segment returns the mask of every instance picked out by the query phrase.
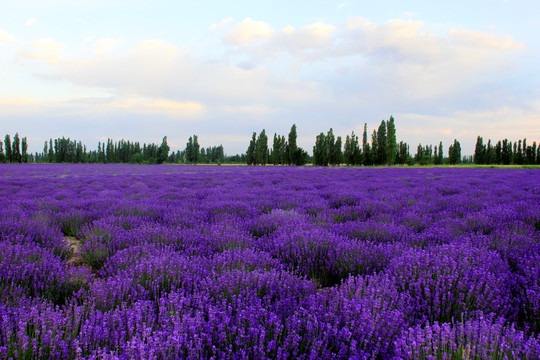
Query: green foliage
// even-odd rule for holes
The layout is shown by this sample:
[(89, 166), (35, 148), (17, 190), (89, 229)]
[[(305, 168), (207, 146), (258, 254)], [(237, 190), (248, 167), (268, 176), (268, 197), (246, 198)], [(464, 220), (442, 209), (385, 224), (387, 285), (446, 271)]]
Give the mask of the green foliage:
[(386, 121), (382, 120), (376, 133), (377, 143), (377, 149), (376, 153), (375, 162), (378, 165), (382, 165), (387, 163), (387, 144), (386, 125)]
[(397, 146), (396, 133), (395, 122), (393, 116), (390, 116), (390, 119), (387, 121), (386, 126), (387, 127), (386, 132), (387, 137), (386, 140), (386, 159), (388, 165), (394, 165), (396, 161), (396, 152)]
[(293, 124), (290, 131), (288, 135), (287, 154), (288, 161), (287, 162), (288, 165), (291, 165), (295, 163), (295, 154), (297, 147), (297, 133), (296, 126), (297, 125)]
[(459, 142), (455, 139), (454, 138), (454, 142), (449, 148), (449, 160), (450, 164), (457, 164), (461, 162), (461, 147)]
[(399, 141), (401, 142), (397, 145), (396, 158), (395, 163), (398, 164), (407, 164), (411, 165), (414, 164), (414, 159), (410, 156), (409, 151), (409, 146), (405, 143), (403, 141)]
[(441, 141), (438, 148), (438, 152), (436, 156), (436, 164), (441, 165), (443, 164), (443, 146), (442, 141)]
[(13, 158), (12, 155), (11, 138), (9, 134), (6, 134), (4, 143), (5, 145), (5, 154), (7, 162), (11, 163)]
[(359, 141), (353, 130), (350, 137), (347, 135), (345, 142), (343, 156), (344, 160), (347, 165), (360, 165), (362, 162), (362, 152), (359, 146)]
[(246, 155), (247, 165), (251, 166), (252, 165), (256, 165), (256, 146), (257, 142), (256, 135), (257, 137), (256, 132), (253, 132), (251, 141), (250, 142)]
[(362, 144), (363, 152), (363, 156), (362, 163), (365, 165), (372, 165), (373, 163), (372, 149), (369, 143), (368, 144), (367, 127), (367, 123), (365, 123), (364, 126), (363, 137)]
[(200, 146), (198, 142), (198, 138), (197, 135), (192, 135), (194, 136), (190, 137), (186, 145), (185, 153), (186, 155), (186, 160), (188, 163), (195, 164), (198, 162), (199, 158), (200, 150)]
[(475, 164), (484, 164), (486, 163), (485, 158), (486, 154), (486, 150), (487, 150), (484, 144), (483, 145), (483, 140), (481, 136), (477, 136), (477, 141), (475, 146), (474, 161)]
[(264, 129), (263, 129), (259, 135), (258, 139), (256, 140), (255, 151), (255, 164), (258, 165), (263, 165), (264, 167), (268, 161), (268, 139)]
[(271, 160), (274, 165), (284, 165), (288, 163), (287, 143), (285, 139), (285, 136), (281, 136), (277, 134), (274, 134), (272, 154), (271, 155)]
[(4, 163), (7, 162), (6, 156), (5, 156), (3, 148), (3, 144), (1, 140), (0, 141), (0, 163)]
[(165, 136), (162, 141), (162, 143), (158, 149), (158, 157), (157, 155), (158, 163), (160, 164), (164, 163), (167, 160), (169, 151), (170, 149), (167, 143), (167, 137)]
[(421, 165), (426, 165), (433, 164), (433, 149), (431, 145), (422, 146), (422, 144), (419, 144), (417, 148), (417, 152), (415, 156), (414, 160)]
[(341, 148), (341, 137), (338, 136), (336, 139), (333, 133), (333, 129), (330, 129), (325, 136), (322, 132), (318, 137), (317, 135), (316, 143), (313, 149), (314, 159), (314, 165), (323, 166), (334, 165), (339, 165), (342, 161), (343, 156)]

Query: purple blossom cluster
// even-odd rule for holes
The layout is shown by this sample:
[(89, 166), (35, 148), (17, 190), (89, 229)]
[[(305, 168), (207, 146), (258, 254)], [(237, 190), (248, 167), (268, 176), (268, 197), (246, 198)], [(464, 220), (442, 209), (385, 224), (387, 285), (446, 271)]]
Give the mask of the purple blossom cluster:
[(381, 169), (199, 166), (55, 165), (1, 165), (0, 174), (0, 359), (493, 359), (540, 359), (540, 171), (531, 169), (385, 168)]

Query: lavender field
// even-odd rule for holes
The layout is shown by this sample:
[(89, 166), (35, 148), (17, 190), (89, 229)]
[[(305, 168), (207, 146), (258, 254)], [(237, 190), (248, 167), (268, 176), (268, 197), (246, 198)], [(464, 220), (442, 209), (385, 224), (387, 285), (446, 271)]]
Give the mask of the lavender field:
[(278, 167), (66, 165), (1, 165), (0, 170), (0, 359), (505, 359), (540, 359), (540, 170), (526, 169), (401, 168), (349, 169)]

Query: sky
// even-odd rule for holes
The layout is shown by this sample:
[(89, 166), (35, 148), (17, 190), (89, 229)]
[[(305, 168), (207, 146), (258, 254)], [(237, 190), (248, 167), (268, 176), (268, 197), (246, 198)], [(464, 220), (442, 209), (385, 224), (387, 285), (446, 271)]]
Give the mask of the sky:
[(414, 156), (418, 143), (448, 146), (457, 138), (465, 155), (473, 153), (477, 135), (493, 141), (527, 139), (528, 144), (540, 141), (540, 25), (538, 0), (456, 0), (449, 2), (414, 0), (349, 1), (345, 0), (273, 1), (251, 0), (230, 1), (48, 0), (0, 0), (0, 139), (6, 134), (27, 136), (30, 152), (42, 152), (44, 140), (61, 137), (82, 141), (91, 150), (108, 138), (159, 144), (165, 135), (172, 151), (184, 149), (189, 136), (196, 134), (202, 147), (222, 145), (228, 155), (245, 152), (253, 132), (267, 131), (271, 147), (273, 134), (287, 135), (293, 123), (297, 125), (298, 145), (311, 152), (317, 135), (332, 128), (335, 136), (361, 135), (366, 122), (370, 133), (392, 115), (395, 119), (398, 141), (407, 141)]

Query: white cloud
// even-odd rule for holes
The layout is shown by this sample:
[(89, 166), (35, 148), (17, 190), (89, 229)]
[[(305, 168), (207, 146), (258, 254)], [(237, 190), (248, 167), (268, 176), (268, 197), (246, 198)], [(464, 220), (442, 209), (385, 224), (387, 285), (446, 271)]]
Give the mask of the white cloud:
[(516, 42), (512, 36), (503, 36), (479, 31), (475, 31), (463, 29), (450, 29), (448, 32), (450, 39), (466, 46), (500, 50), (521, 50), (525, 48), (525, 44)]
[(106, 104), (107, 107), (119, 109), (124, 109), (134, 113), (155, 114), (164, 114), (176, 117), (192, 117), (201, 115), (205, 107), (200, 103), (192, 101), (183, 101), (183, 102), (164, 99), (154, 99), (142, 98), (138, 96), (129, 96), (127, 97), (123, 97)]
[(33, 25), (36, 21), (36, 19), (34, 18), (29, 18), (26, 22), (26, 26), (29, 27)]
[(247, 18), (233, 26), (228, 32), (224, 34), (223, 39), (227, 44), (236, 45), (247, 44), (260, 41), (273, 34), (275, 30), (267, 23), (260, 21), (256, 21), (249, 18)]
[(538, 113), (540, 112), (540, 103), (528, 103), (528, 108), (508, 106), (494, 106), (489, 109), (476, 111), (458, 110), (442, 114), (428, 114), (410, 113), (396, 114), (402, 123), (411, 124), (408, 128), (399, 129), (400, 135), (411, 145), (411, 153), (416, 151), (412, 149), (419, 143), (429, 144), (428, 138), (438, 137), (437, 141), (442, 141), (446, 149), (455, 138), (460, 141), (462, 148), (462, 154), (466, 155), (474, 153), (474, 146), (477, 136), (481, 135), (486, 143), (489, 138), (494, 142), (506, 138), (511, 141), (526, 138), (531, 142), (536, 139), (540, 139), (540, 130)]
[(212, 24), (210, 28), (211, 31), (216, 30), (220, 28), (226, 27), (229, 24), (234, 21), (234, 19), (230, 17), (223, 19), (222, 21), (216, 24)]
[(234, 113), (232, 114), (240, 113), (244, 113), (254, 115), (266, 115), (271, 113), (275, 111), (275, 109), (266, 105), (253, 105), (233, 106), (226, 105), (220, 108), (227, 113)]
[(300, 55), (300, 52), (311, 49), (315, 49), (326, 48), (332, 45), (333, 41), (332, 35), (337, 27), (320, 22), (317, 22), (303, 27), (298, 30), (291, 26), (288, 26), (281, 30), (271, 42), (270, 47), (274, 47), (282, 50), (286, 50), (292, 53)]
[[(237, 67), (223, 63), (198, 61), (174, 45), (161, 40), (145, 40), (126, 50), (117, 50), (111, 56), (102, 56), (102, 52), (96, 50), (91, 56), (75, 57), (62, 56), (61, 62), (46, 56), (49, 52), (23, 53), (30, 58), (41, 60), (50, 67), (48, 73), (43, 75), (48, 81), (55, 79), (69, 82), (81, 86), (93, 88), (107, 88), (108, 92), (121, 99), (137, 94), (138, 97), (154, 101), (142, 106), (141, 99), (126, 103), (134, 106), (139, 103), (139, 108), (148, 110), (162, 100), (184, 103), (211, 104), (203, 106), (238, 111), (245, 113), (265, 113), (267, 108), (306, 104), (321, 98), (321, 88), (312, 83), (307, 83), (282, 76), (276, 76), (263, 67), (247, 71)], [(53, 42), (47, 42), (53, 49), (62, 48)], [(46, 47), (46, 42), (41, 42), (42, 47)], [(110, 45), (109, 41), (104, 41), (104, 45)]]
[(0, 30), (0, 46), (9, 46), (13, 44), (15, 40), (15, 36), (1, 29)]
[(419, 21), (394, 19), (381, 24), (376, 24), (361, 18), (352, 18), (347, 22), (345, 31), (341, 34), (343, 41), (337, 48), (336, 55), (353, 55), (357, 54), (373, 56), (387, 60), (397, 62), (408, 62), (423, 63), (428, 62), (440, 57), (443, 53), (445, 45), (445, 39), (438, 37), (431, 31), (427, 31), (423, 30), (423, 22)]
[(120, 41), (119, 39), (115, 39), (106, 38), (102, 39), (98, 39), (95, 43), (95, 47), (94, 51), (97, 56), (101, 56), (105, 55), (109, 53), (113, 50), (119, 45)]
[[(186, 119), (182, 131), (233, 134), (247, 134), (265, 128), (270, 132), (286, 133), (292, 123), (297, 123), (299, 129), (312, 129), (316, 133), (340, 126), (348, 132), (360, 123), (372, 120), (395, 115), (399, 129), (411, 146), (431, 142), (425, 137), (441, 138), (447, 147), (449, 138), (474, 138), (479, 134), (495, 138), (499, 128), (520, 137), (537, 128), (539, 106), (533, 107), (515, 93), (503, 77), (517, 67), (516, 59), (526, 50), (524, 45), (512, 38), (483, 31), (452, 29), (442, 35), (434, 33), (421, 21), (393, 19), (380, 24), (361, 18), (351, 18), (344, 24), (316, 22), (303, 26), (274, 28), (268, 23), (248, 18), (236, 23), (228, 18), (212, 26), (204, 40), (221, 41), (210, 62), (203, 54), (185, 50), (178, 45), (156, 39), (144, 40), (130, 47), (116, 39), (86, 39), (80, 46), (67, 46), (53, 39), (40, 39), (18, 52), (27, 59), (32, 59), (33, 73), (40, 73), (40, 79), (84, 89), (105, 89), (106, 95), (68, 99), (64, 98), (44, 103), (24, 103), (25, 99), (5, 99), (0, 105), (3, 114), (25, 109), (65, 109), (70, 115), (85, 112), (105, 122), (119, 115), (135, 119), (140, 127), (149, 119)], [(15, 41), (10, 34), (0, 31), (0, 43)], [(529, 90), (524, 90), (526, 98), (532, 97)], [(510, 103), (510, 96), (520, 99)], [(496, 117), (501, 120), (489, 122)]]
[(55, 40), (47, 38), (43, 38), (35, 41), (31, 43), (32, 47), (34, 48), (33, 51), (24, 50), (20, 50), (20, 54), (27, 58), (38, 60), (43, 60), (50, 64), (57, 64), (61, 62), (63, 53), (67, 48), (65, 44), (57, 42)]

